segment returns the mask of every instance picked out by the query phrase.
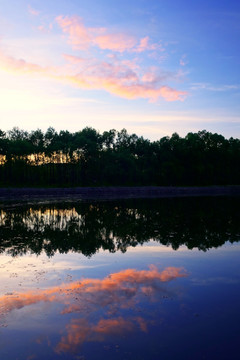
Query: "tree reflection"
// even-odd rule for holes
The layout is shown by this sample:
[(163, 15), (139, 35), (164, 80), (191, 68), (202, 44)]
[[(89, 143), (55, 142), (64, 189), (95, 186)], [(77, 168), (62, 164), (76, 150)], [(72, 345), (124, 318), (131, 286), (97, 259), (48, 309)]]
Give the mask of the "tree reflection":
[(129, 246), (135, 246), (153, 240), (177, 250), (182, 245), (186, 245), (190, 249), (196, 248), (205, 251), (213, 247), (221, 246), (227, 241), (233, 242), (240, 240), (240, 213), (238, 205), (238, 199), (230, 198), (190, 198), (184, 199), (137, 200), (131, 201), (96, 203), (84, 203), (50, 206), (36, 206), (2, 210), (0, 216), (0, 252), (6, 252), (13, 256), (22, 255), (28, 252), (39, 254), (44, 252), (49, 256), (53, 256), (55, 252), (66, 253), (70, 251), (81, 253), (89, 257), (101, 249), (113, 252), (120, 251), (125, 252)]

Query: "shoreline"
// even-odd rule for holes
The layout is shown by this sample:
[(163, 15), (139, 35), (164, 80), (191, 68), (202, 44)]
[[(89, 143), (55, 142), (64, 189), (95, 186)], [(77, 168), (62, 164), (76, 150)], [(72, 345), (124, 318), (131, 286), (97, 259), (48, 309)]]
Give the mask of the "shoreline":
[(131, 187), (127, 186), (111, 187), (87, 187), (65, 188), (31, 188), (27, 187), (23, 188), (0, 188), (0, 203), (5, 202), (11, 202), (16, 201), (27, 202), (44, 201), (42, 202), (64, 201), (104, 200), (137, 199), (170, 198), (178, 197), (221, 196), (240, 196), (240, 185), (229, 185), (227, 186), (208, 186), (204, 187), (200, 186), (187, 187), (179, 186), (143, 186)]

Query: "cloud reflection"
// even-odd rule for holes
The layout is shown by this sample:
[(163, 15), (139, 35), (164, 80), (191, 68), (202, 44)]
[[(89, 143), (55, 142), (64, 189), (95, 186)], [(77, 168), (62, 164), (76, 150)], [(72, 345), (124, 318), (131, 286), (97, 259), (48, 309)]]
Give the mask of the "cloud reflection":
[[(118, 318), (105, 319), (101, 319), (95, 324), (91, 323), (86, 319), (73, 319), (70, 324), (68, 324), (66, 328), (67, 332), (67, 335), (62, 337), (59, 343), (56, 348), (56, 352), (69, 352), (74, 353), (84, 342), (88, 342), (99, 341), (97, 342), (105, 341), (106, 337), (113, 336), (120, 336), (136, 330), (139, 325), (144, 323), (144, 319), (140, 318), (132, 319), (125, 319), (122, 317), (116, 317)], [(145, 323), (145, 328), (147, 326)]]
[[(163, 271), (159, 271), (155, 266), (150, 266), (150, 270), (144, 270), (128, 269), (114, 273), (102, 279), (98, 279), (88, 278), (68, 284), (63, 284), (59, 286), (50, 288), (46, 290), (32, 291), (5, 295), (0, 298), (0, 303), (1, 315), (5, 315), (12, 310), (18, 309), (42, 302), (53, 302), (62, 304), (63, 308), (61, 312), (62, 317), (63, 315), (73, 313), (75, 317), (77, 313), (79, 318), (74, 318), (66, 326), (66, 335), (62, 336), (55, 350), (58, 352), (76, 351), (81, 344), (86, 341), (104, 341), (105, 337), (119, 335), (138, 330), (147, 332), (147, 321), (143, 317), (134, 315), (135, 306), (143, 301), (154, 301), (156, 295), (162, 295), (168, 293), (165, 284), (170, 281), (178, 278), (185, 277), (186, 273), (183, 268), (167, 267)], [(122, 313), (128, 310), (131, 310), (131, 316), (123, 317)], [(101, 315), (97, 314), (101, 309)]]

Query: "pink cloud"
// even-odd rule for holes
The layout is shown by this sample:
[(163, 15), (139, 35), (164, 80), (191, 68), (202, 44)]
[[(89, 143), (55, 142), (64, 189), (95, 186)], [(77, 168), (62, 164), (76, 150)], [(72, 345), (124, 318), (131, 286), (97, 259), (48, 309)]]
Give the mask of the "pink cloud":
[(35, 9), (33, 9), (29, 4), (28, 9), (28, 11), (31, 15), (36, 16), (38, 16), (40, 13), (41, 12)]
[(44, 32), (46, 31), (45, 27), (43, 25), (39, 25), (37, 28), (39, 31)]
[(135, 71), (140, 69), (140, 67), (137, 63), (137, 59), (132, 59), (134, 60), (121, 60), (121, 64), (129, 68), (134, 71)]
[(69, 41), (72, 45), (75, 48), (82, 49), (86, 49), (89, 45), (91, 41), (91, 37), (88, 30), (83, 24), (81, 18), (77, 16), (71, 17), (72, 18), (65, 16), (59, 16), (55, 19), (63, 31), (65, 33), (69, 35)]
[(35, 75), (47, 77), (63, 82), (68, 83), (83, 89), (102, 89), (114, 95), (129, 99), (145, 98), (155, 102), (159, 97), (169, 101), (183, 100), (187, 92), (177, 90), (168, 86), (162, 84), (167, 78), (166, 74), (158, 75), (147, 73), (141, 79), (135, 70), (133, 70), (131, 64), (125, 63), (114, 59), (110, 62), (104, 61), (100, 62), (96, 59), (86, 59), (70, 55), (63, 55), (68, 62), (66, 66), (58, 67), (51, 66), (47, 67), (43, 67), (37, 64), (27, 62), (21, 59), (16, 59), (0, 52), (0, 66), (7, 71), (12, 71), (21, 74)]
[[(145, 68), (141, 65), (141, 56), (143, 52), (148, 51), (148, 56), (155, 56), (158, 51), (164, 51), (160, 43), (151, 43), (149, 36), (138, 39), (124, 32), (114, 32), (104, 27), (89, 27), (85, 26), (82, 19), (77, 16), (64, 16), (60, 15), (54, 19), (60, 27), (74, 49), (81, 50), (83, 54), (79, 57), (74, 54), (62, 54), (65, 60), (65, 64), (61, 66), (43, 66), (36, 64), (4, 54), (0, 48), (0, 64), (2, 69), (20, 74), (29, 75), (40, 76), (53, 79), (81, 89), (96, 90), (103, 90), (113, 95), (128, 99), (135, 99), (142, 98), (151, 101), (157, 101), (160, 97), (166, 101), (183, 101), (187, 95), (186, 91), (182, 91), (168, 85), (169, 80), (177, 80), (177, 76), (171, 73), (164, 72), (158, 68)], [(42, 32), (49, 32), (52, 23), (49, 28), (41, 25), (37, 28)], [(96, 58), (95, 52), (100, 49), (101, 60)], [(37, 12), (30, 7), (28, 8), (37, 16)], [(123, 52), (127, 52), (127, 57), (123, 58)], [(185, 55), (182, 57), (181, 66), (184, 60)], [(107, 53), (101, 50), (108, 50)], [(155, 60), (159, 62), (159, 57)]]
[(183, 91), (180, 91), (165, 85), (162, 85), (162, 82), (167, 80), (167, 76), (166, 74), (155, 76), (157, 75), (149, 73), (141, 79), (140, 79), (137, 73), (127, 66), (127, 64), (115, 62), (113, 63), (99, 62), (83, 68), (85, 69), (70, 77), (69, 76), (69, 81), (73, 82), (76, 86), (99, 89), (103, 89), (114, 95), (129, 99), (146, 98), (151, 101), (155, 101), (159, 98), (163, 98), (167, 101), (172, 101), (183, 100), (187, 93)]
[(144, 51), (163, 50), (159, 44), (150, 44), (150, 40), (148, 36), (141, 39), (139, 44), (137, 46), (137, 39), (134, 37), (125, 33), (114, 33), (110, 32), (105, 28), (89, 28), (84, 25), (82, 19), (76, 16), (71, 17), (65, 16), (58, 16), (56, 20), (63, 32), (69, 35), (69, 41), (74, 48), (82, 49), (86, 49), (90, 46), (96, 46), (104, 50), (109, 50), (122, 53), (126, 51), (142, 52)]
[(187, 65), (188, 63), (187, 59), (187, 55), (185, 54), (183, 55), (182, 56), (180, 60), (180, 65), (183, 66)]
[(140, 53), (146, 51), (150, 51), (157, 50), (164, 51), (164, 50), (160, 44), (150, 44), (149, 42), (150, 40), (148, 36), (145, 37), (141, 39), (139, 45), (133, 50), (136, 52)]
[(50, 33), (53, 27), (53, 26), (51, 23), (46, 26), (47, 25), (41, 25), (37, 26), (37, 29), (41, 32), (46, 34)]
[(63, 56), (67, 62), (74, 64), (86, 63), (85, 62), (86, 60), (87, 59), (83, 58), (76, 56), (73, 55), (63, 54)]
[(125, 35), (126, 34), (107, 34), (105, 35), (97, 36), (92, 40), (93, 44), (97, 45), (100, 49), (106, 49), (119, 52), (121, 53), (134, 47), (136, 43), (136, 41), (133, 37)]
[(1, 69), (5, 69), (7, 71), (14, 71), (22, 73), (32, 73), (37, 72), (42, 73), (43, 69), (42, 67), (38, 65), (33, 63), (29, 63), (22, 59), (17, 59), (13, 57), (5, 55), (4, 53), (0, 51), (0, 61)]

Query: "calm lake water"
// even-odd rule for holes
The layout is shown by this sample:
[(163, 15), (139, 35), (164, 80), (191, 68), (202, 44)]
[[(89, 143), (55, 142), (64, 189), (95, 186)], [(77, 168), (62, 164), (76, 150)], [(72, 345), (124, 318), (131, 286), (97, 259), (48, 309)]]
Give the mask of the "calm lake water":
[(121, 360), (196, 359), (239, 359), (240, 325), (240, 219), (239, 198), (187, 198), (183, 199), (170, 199), (91, 203), (25, 205), (1, 204), (0, 220), (0, 360), (19, 360), (76, 359), (80, 360), (113, 359)]

